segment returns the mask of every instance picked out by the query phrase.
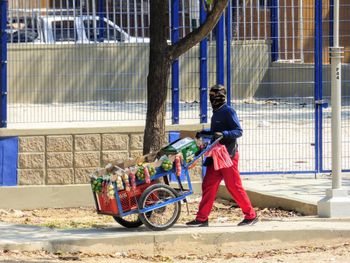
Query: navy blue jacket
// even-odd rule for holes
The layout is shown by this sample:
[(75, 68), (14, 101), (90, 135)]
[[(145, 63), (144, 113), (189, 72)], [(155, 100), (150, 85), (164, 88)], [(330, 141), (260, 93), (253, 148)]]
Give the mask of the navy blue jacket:
[(230, 156), (233, 156), (236, 150), (237, 143), (236, 139), (242, 136), (243, 132), (238, 118), (236, 113), (234, 109), (226, 104), (225, 104), (215, 111), (213, 113), (211, 120), (211, 126), (210, 131), (204, 131), (204, 133), (210, 132), (212, 135), (216, 132), (223, 132), (223, 139), (219, 142), (224, 145), (225, 145), (227, 149)]

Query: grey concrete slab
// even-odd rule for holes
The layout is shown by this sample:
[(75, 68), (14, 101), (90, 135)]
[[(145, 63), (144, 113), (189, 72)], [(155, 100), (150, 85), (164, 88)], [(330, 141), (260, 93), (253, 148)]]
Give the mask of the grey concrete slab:
[[(326, 190), (332, 188), (332, 180), (330, 175), (319, 175), (316, 177), (312, 174), (305, 175), (301, 174), (294, 175), (292, 174), (286, 174), (284, 175), (270, 175), (248, 176), (242, 176), (243, 184), (252, 202), (253, 206), (260, 207), (271, 207), (280, 208), (297, 211), (305, 215), (317, 215), (317, 202), (325, 196)], [(220, 186), (218, 194), (221, 198), (232, 199), (225, 186), (223, 182)], [(350, 174), (345, 173), (343, 176), (342, 184), (344, 188), (348, 190), (350, 195)]]
[[(315, 204), (321, 199), (325, 196), (326, 190), (332, 188), (332, 181), (331, 176), (327, 175), (318, 175), (316, 179), (312, 173), (308, 175), (293, 175), (259, 176), (245, 176), (243, 180), (245, 186), (247, 190), (260, 192), (272, 195), (278, 197), (289, 197), (294, 199), (306, 201)], [(343, 174), (342, 186), (350, 192), (350, 174)]]
[(105, 253), (112, 252), (125, 252), (129, 251), (151, 255), (160, 254), (173, 255), (180, 252), (172, 248), (181, 245), (181, 253), (191, 253), (200, 248), (205, 251), (206, 247), (223, 247), (237, 243), (275, 240), (284, 242), (305, 240), (338, 239), (350, 239), (350, 220), (332, 219), (321, 219), (309, 217), (289, 219), (276, 219), (259, 222), (255, 226), (242, 227), (226, 224), (213, 224), (206, 228), (190, 228), (183, 225), (176, 225), (166, 231), (158, 232), (151, 231), (144, 227), (132, 230), (120, 227), (113, 227), (102, 229), (55, 230), (47, 228), (0, 223), (0, 249), (32, 250), (43, 249), (53, 252), (60, 250), (72, 252), (76, 251)]

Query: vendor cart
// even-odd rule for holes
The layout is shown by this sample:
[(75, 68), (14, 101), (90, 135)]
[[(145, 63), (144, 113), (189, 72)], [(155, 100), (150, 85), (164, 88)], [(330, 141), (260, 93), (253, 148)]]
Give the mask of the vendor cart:
[[(133, 187), (125, 186), (130, 182), (124, 181), (122, 189), (118, 189), (118, 183), (109, 181), (105, 179), (91, 179), (92, 186), (96, 188), (97, 180), (101, 181), (100, 191), (93, 191), (93, 195), (95, 202), (97, 213), (111, 216), (121, 225), (128, 228), (136, 228), (143, 224), (148, 228), (156, 231), (165, 230), (176, 224), (181, 212), (181, 201), (187, 202), (186, 197), (194, 193), (192, 187), (189, 172), (189, 168), (194, 166), (196, 162), (200, 160), (204, 154), (211, 150), (214, 145), (220, 141), (220, 138), (211, 143), (202, 144), (202, 148), (196, 148), (193, 143), (188, 143), (194, 139), (187, 138), (176, 141), (165, 148), (164, 152), (169, 151), (180, 152), (183, 157), (180, 162), (174, 162), (171, 166), (161, 166), (156, 168), (154, 174), (150, 176), (150, 180), (135, 180)], [(176, 176), (177, 183), (176, 187), (171, 186), (169, 181)], [(112, 188), (113, 196), (107, 196), (108, 187)], [(180, 174), (186, 183), (187, 189), (183, 187)], [(181, 170), (181, 175), (178, 171)], [(169, 170), (164, 168), (170, 168)]]

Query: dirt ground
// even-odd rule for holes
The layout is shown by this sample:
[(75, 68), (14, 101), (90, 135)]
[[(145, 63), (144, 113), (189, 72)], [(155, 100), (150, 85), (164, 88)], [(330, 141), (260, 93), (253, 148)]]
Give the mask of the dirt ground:
[[(112, 224), (117, 224), (111, 216), (101, 215), (96, 214), (95, 208), (91, 207), (82, 207), (78, 208), (58, 209), (50, 208), (46, 209), (24, 210), (0, 210), (0, 222), (5, 222), (32, 225), (36, 225), (54, 228), (66, 229), (77, 228), (100, 228), (108, 226)], [(242, 218), (242, 214), (240, 209), (236, 207), (234, 202), (221, 199), (215, 201), (215, 203), (208, 222), (217, 223), (230, 223), (237, 224)], [(261, 220), (273, 218), (292, 217), (302, 216), (302, 215), (293, 211), (286, 211), (279, 209), (267, 208), (263, 209), (255, 208)], [(194, 195), (188, 200), (189, 214), (187, 212), (186, 204), (182, 204), (181, 215), (177, 223), (182, 224), (195, 218), (196, 213), (200, 199), (200, 197)]]
[(224, 254), (217, 251), (209, 251), (204, 255), (191, 254), (174, 257), (155, 256), (151, 257), (147, 257), (140, 255), (123, 253), (105, 254), (83, 253), (49, 253), (42, 251), (27, 252), (19, 251), (0, 251), (0, 262), (84, 262), (93, 263), (102, 262), (110, 263), (114, 262), (133, 263), (165, 262), (188, 263), (200, 263), (205, 262), (222, 263), (252, 263), (278, 263), (282, 262), (289, 263), (295, 263), (299, 262), (308, 263), (320, 263), (329, 262), (346, 263), (350, 262), (350, 240), (333, 240), (327, 242), (323, 241), (317, 242), (298, 242), (285, 244), (281, 243), (264, 243), (258, 242), (246, 244), (245, 246), (238, 246), (236, 250), (229, 253)]

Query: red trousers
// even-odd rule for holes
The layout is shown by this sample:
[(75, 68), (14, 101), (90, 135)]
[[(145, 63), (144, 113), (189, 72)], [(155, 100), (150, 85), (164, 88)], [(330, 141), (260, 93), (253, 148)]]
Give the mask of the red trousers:
[(256, 217), (256, 213), (252, 206), (248, 196), (243, 188), (238, 167), (239, 154), (237, 151), (235, 155), (232, 159), (233, 163), (233, 167), (221, 169), (219, 170), (215, 170), (213, 165), (208, 166), (206, 172), (202, 185), (202, 197), (197, 214), (196, 219), (200, 221), (206, 221), (211, 211), (220, 183), (223, 179), (228, 190), (231, 195), (244, 214), (245, 219), (252, 219)]

